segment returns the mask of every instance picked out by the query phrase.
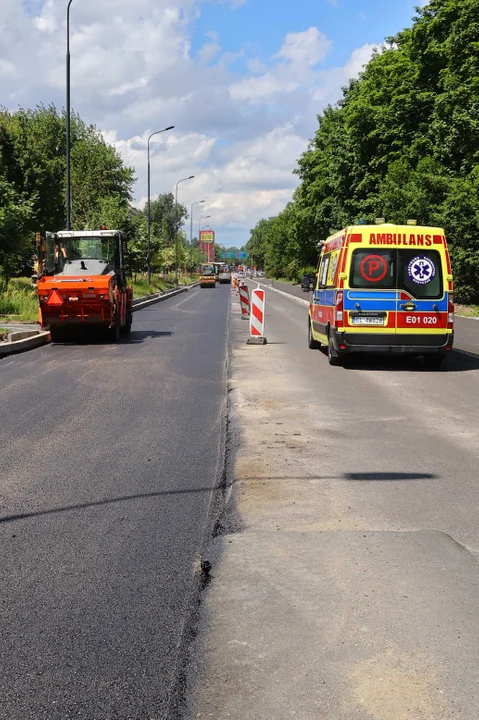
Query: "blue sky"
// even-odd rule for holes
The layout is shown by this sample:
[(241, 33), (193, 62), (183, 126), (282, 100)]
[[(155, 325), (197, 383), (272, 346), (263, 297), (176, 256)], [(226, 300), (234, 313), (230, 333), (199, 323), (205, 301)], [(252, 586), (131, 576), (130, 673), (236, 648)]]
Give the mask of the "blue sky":
[(325, 0), (285, 0), (278, 2), (274, 0), (248, 0), (237, 6), (225, 4), (211, 3), (202, 6), (201, 15), (196, 24), (192, 47), (194, 53), (203, 45), (207, 32), (217, 33), (224, 49), (233, 52), (246, 48), (249, 52), (256, 55), (265, 62), (276, 52), (286, 34), (290, 32), (299, 32), (315, 25), (333, 41), (333, 51), (324, 64), (328, 68), (344, 63), (354, 49), (367, 43), (379, 43), (387, 36), (392, 35), (410, 23), (415, 3), (407, 0), (339, 0), (335, 3)]
[[(348, 79), (357, 75), (377, 44), (412, 23), (414, 0), (296, 0), (292, 2), (265, 0), (73, 0), (71, 12), (72, 104), (84, 119), (95, 124), (135, 171), (134, 205), (142, 206), (146, 199), (146, 140), (151, 131), (175, 124), (175, 130), (156, 137), (152, 145), (152, 194), (174, 190), (177, 180), (193, 175), (195, 179), (181, 184), (179, 200), (187, 205), (205, 198), (205, 204), (195, 206), (194, 227), (196, 233), (199, 214), (209, 215), (218, 241), (226, 245), (242, 245), (248, 240), (249, 232), (259, 219), (278, 214), (291, 198), (298, 180), (291, 172), (317, 126), (316, 115), (329, 103), (337, 102)], [(8, 108), (31, 107), (38, 103), (64, 105), (65, 0), (0, 0), (0, 98)]]

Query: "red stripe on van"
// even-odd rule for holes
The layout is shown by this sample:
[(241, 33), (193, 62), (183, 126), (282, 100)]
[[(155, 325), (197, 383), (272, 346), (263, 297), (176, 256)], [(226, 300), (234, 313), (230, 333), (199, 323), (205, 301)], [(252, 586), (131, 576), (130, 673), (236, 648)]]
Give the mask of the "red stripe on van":
[(445, 257), (446, 255), (447, 273), (450, 274), (451, 274), (451, 264), (449, 254), (449, 253), (446, 249)]
[(438, 235), (434, 235), (433, 238), (433, 244), (443, 244), (443, 236)]
[(362, 242), (362, 235), (358, 233), (351, 233), (349, 237), (349, 242)]

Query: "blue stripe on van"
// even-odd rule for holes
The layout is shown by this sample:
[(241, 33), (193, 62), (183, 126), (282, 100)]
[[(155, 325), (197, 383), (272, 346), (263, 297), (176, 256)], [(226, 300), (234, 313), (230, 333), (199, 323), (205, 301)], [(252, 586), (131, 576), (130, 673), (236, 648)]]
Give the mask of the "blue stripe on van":
[(399, 294), (395, 291), (373, 292), (361, 291), (363, 292), (348, 292), (345, 297), (344, 306), (344, 310), (356, 310), (356, 302), (360, 307), (361, 311), (376, 311), (380, 310), (389, 311), (396, 311), (396, 301), (398, 312), (408, 312), (400, 306), (411, 302), (416, 305), (416, 311), (425, 312), (431, 312), (440, 311), (444, 312), (448, 310), (448, 299), (446, 293), (442, 299), (423, 299), (401, 300), (396, 299)]
[(360, 291), (347, 291), (347, 298), (351, 300), (396, 300), (397, 294), (397, 290), (381, 291), (371, 291), (364, 290)]

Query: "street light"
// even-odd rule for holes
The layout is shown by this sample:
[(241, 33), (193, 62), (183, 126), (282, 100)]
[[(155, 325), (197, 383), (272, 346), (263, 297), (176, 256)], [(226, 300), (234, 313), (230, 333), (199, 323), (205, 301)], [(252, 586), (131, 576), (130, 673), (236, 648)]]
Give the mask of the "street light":
[(147, 142), (147, 187), (148, 185), (147, 194), (147, 279), (148, 285), (150, 285), (151, 273), (150, 259), (151, 251), (151, 225), (150, 206), (151, 202), (150, 195), (151, 182), (150, 163), (150, 139), (154, 136), (172, 129), (176, 126), (169, 126), (162, 130), (151, 133)]
[(193, 222), (193, 209), (194, 205), (204, 203), (205, 201), (206, 200), (202, 200), (200, 201), (196, 201), (191, 204), (190, 209), (190, 246), (192, 242)]
[(70, 108), (70, 40), (69, 36), (70, 22), (70, 7), (73, 0), (69, 0), (67, 7), (67, 38), (66, 61), (66, 216), (66, 229), (71, 230), (71, 181), (70, 158), (70, 117), (71, 113)]
[[(198, 225), (198, 239), (200, 243), (200, 250), (201, 248), (200, 234), (201, 230), (201, 221), (204, 219), (210, 218), (212, 216), (210, 215), (206, 215), (208, 216), (204, 216), (200, 217)], [(206, 254), (204, 252), (203, 254), (203, 259), (205, 259), (204, 255)]]
[(181, 179), (176, 183), (175, 196), (175, 227), (176, 233), (175, 252), (176, 280), (176, 285), (178, 288), (179, 282), (179, 259), (178, 236), (179, 231), (178, 220), (178, 186), (180, 183), (195, 178), (192, 174), (191, 176)]

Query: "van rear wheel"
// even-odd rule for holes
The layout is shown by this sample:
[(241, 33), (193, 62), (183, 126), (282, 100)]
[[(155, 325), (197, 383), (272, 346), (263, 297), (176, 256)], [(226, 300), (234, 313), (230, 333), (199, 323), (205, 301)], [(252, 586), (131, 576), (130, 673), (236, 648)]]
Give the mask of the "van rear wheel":
[(336, 350), (335, 350), (331, 335), (328, 335), (328, 361), (331, 366), (341, 366), (341, 360)]
[(311, 349), (320, 349), (321, 345), (321, 343), (314, 338), (312, 332), (312, 328), (311, 319), (309, 319), (308, 322), (308, 347)]

